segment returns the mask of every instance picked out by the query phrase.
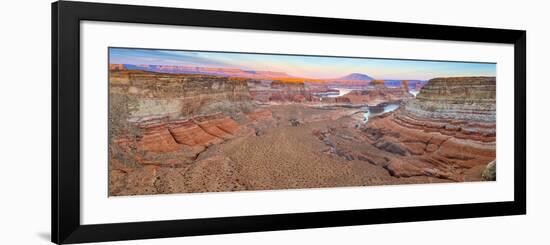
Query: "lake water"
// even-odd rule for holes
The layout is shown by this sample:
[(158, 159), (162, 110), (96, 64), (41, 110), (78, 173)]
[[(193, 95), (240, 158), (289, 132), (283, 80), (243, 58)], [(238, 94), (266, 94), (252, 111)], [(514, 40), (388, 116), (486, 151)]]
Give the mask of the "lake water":
[(342, 96), (349, 93), (355, 89), (339, 88), (334, 88), (338, 90), (339, 90), (339, 95), (337, 96)]
[(387, 104), (380, 106), (368, 107), (364, 107), (365, 111), (366, 110), (363, 115), (364, 117), (363, 122), (366, 123), (368, 122), (369, 118), (374, 116), (379, 115), (386, 113), (391, 112), (399, 108), (399, 105), (397, 104)]
[(323, 92), (313, 93), (314, 96), (321, 97), (332, 98), (342, 96), (354, 90), (355, 89), (339, 88), (332, 88), (330, 89), (338, 90), (338, 92), (334, 91), (327, 92)]
[(331, 98), (340, 96), (340, 93), (338, 92), (334, 92), (330, 91), (332, 92), (319, 92), (313, 93), (313, 95), (321, 98)]
[[(363, 115), (364, 117), (363, 122), (366, 123), (370, 117), (386, 113), (391, 112), (399, 108), (399, 104), (383, 104), (376, 106), (364, 106), (362, 109), (365, 111)], [(356, 89), (340, 88), (330, 88), (338, 91), (339, 92), (334, 91), (313, 93), (315, 96), (320, 97), (330, 98), (342, 96)], [(410, 93), (414, 95), (418, 94), (418, 91), (410, 91)]]

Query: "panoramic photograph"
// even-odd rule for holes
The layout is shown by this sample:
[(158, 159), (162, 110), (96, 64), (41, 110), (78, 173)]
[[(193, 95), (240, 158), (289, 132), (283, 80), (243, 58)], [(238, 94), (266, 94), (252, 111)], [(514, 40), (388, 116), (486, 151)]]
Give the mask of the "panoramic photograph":
[(109, 51), (108, 81), (109, 95), (108, 122), (109, 130), (108, 195), (113, 196), (318, 188), (412, 184), (452, 183), (496, 180), (496, 63), (356, 57), (248, 53), (111, 47)]

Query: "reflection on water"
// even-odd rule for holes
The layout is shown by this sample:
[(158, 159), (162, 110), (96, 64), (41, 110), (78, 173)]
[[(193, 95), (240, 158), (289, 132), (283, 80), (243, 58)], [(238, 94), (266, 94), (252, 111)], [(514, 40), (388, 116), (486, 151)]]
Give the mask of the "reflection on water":
[(331, 98), (340, 96), (340, 92), (332, 91), (328, 92), (319, 92), (313, 93), (314, 96), (322, 98)]
[(384, 113), (390, 112), (395, 110), (400, 106), (397, 104), (388, 104), (390, 105), (386, 105), (384, 108), (383, 114)]
[(351, 92), (352, 90), (353, 92), (353, 89), (341, 88), (334, 88), (337, 89), (339, 91), (339, 95), (337, 96), (342, 96), (347, 94)]
[(399, 108), (399, 104), (381, 104), (383, 105), (373, 106), (368, 106), (364, 107), (365, 111), (363, 115), (364, 117), (363, 121), (364, 123), (368, 122), (369, 118), (375, 116), (394, 111), (398, 108)]
[(339, 88), (330, 88), (333, 90), (339, 90), (337, 91), (319, 92), (313, 93), (313, 95), (319, 97), (323, 97), (332, 98), (341, 96), (345, 95), (354, 90), (355, 89)]

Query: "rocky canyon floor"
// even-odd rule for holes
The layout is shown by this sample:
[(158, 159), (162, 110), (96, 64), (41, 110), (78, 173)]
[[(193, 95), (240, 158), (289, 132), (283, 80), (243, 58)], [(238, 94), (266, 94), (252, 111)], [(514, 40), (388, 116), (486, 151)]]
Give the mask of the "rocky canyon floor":
[[(148, 162), (137, 168), (127, 167), (120, 163), (111, 164), (110, 177), (110, 191), (112, 195), (125, 195), (194, 192), (281, 189), (381, 185), (446, 182), (453, 182), (453, 178), (442, 178), (436, 175), (412, 174), (406, 177), (394, 176), (388, 168), (390, 162), (395, 162), (409, 154), (405, 145), (379, 147), (368, 142), (368, 124), (362, 123), (363, 111), (356, 109), (322, 109), (310, 106), (296, 105), (273, 105), (261, 107), (258, 111), (264, 114), (262, 118), (250, 119), (240, 127), (240, 134), (224, 141), (207, 147), (197, 155), (193, 162), (170, 166)], [(465, 169), (468, 180), (480, 180), (483, 165), (469, 169)], [(371, 119), (371, 123), (386, 119), (386, 115), (379, 118)]]
[[(110, 131), (112, 136), (109, 151), (109, 196), (157, 194), (340, 187), (478, 181), (495, 178), (495, 79), (483, 77), (444, 78), (430, 80), (416, 97), (410, 94), (406, 85), (391, 89), (380, 83), (366, 90), (358, 91), (333, 99), (318, 98), (313, 94), (330, 90), (308, 87), (303, 84), (274, 82), (269, 85), (253, 80), (197, 75), (180, 75), (122, 71), (111, 74), (110, 91)], [(395, 110), (386, 112), (383, 105), (393, 105)], [(378, 108), (379, 113), (364, 114)], [(487, 172), (487, 166), (492, 166), (492, 171)]]

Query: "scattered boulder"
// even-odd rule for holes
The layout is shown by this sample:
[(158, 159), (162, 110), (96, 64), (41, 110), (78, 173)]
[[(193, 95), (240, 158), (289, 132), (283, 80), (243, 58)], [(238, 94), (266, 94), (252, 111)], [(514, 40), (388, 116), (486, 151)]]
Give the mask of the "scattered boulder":
[(295, 127), (299, 126), (301, 123), (298, 119), (293, 118), (289, 120), (290, 124)]
[(486, 168), (485, 169), (482, 173), (482, 179), (488, 181), (495, 181), (496, 179), (496, 160), (494, 160), (487, 164)]

